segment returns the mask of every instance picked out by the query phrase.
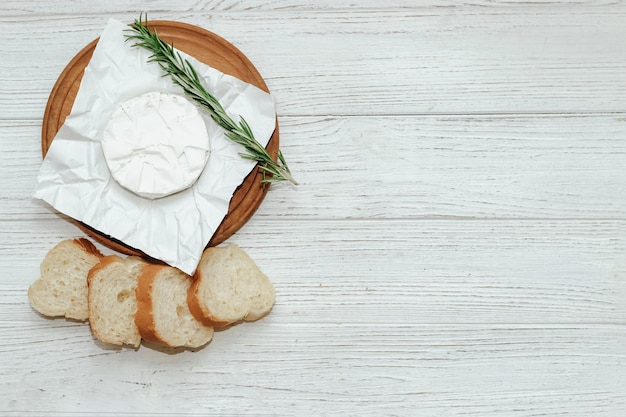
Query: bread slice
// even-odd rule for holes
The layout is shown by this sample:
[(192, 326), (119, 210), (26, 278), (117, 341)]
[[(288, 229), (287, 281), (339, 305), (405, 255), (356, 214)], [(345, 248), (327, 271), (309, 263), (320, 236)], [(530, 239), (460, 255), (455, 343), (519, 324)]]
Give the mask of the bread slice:
[(148, 263), (137, 257), (130, 257), (123, 259), (115, 255), (103, 257), (89, 272), (88, 277), (89, 320), (93, 334), (98, 339), (106, 343), (117, 345), (130, 345), (136, 347), (140, 344), (141, 338), (134, 320), (137, 307), (137, 301), (135, 295), (138, 277)]
[(84, 321), (88, 319), (87, 284), (87, 278), (88, 272), (103, 256), (89, 240), (83, 238), (63, 240), (53, 247), (46, 255), (40, 266), (40, 277), (29, 287), (28, 296), (32, 306), (40, 313), (47, 316), (63, 316), (67, 318)]
[(187, 293), (191, 284), (192, 278), (178, 269), (164, 265), (150, 265), (144, 268), (138, 279), (136, 294), (138, 304), (135, 321), (140, 334), (143, 339), (169, 347), (184, 347), (195, 348), (205, 345), (213, 338), (213, 328), (202, 324), (191, 315), (187, 303)]
[(249, 321), (257, 320), (267, 314), (272, 308), (275, 301), (275, 293), (274, 288), (267, 276), (263, 273), (245, 251), (233, 244), (223, 247), (217, 247), (207, 248), (203, 253), (194, 277), (194, 281), (189, 289), (187, 299), (190, 311), (196, 319), (208, 326), (222, 327), (242, 320)]

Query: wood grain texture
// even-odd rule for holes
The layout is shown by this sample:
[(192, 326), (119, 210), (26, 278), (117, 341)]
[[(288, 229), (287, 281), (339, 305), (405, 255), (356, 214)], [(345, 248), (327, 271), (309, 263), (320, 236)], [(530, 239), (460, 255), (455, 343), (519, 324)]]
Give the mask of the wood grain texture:
[(214, 11), (234, 13), (239, 12), (295, 11), (316, 13), (323, 10), (339, 11), (352, 10), (392, 10), (396, 9), (425, 11), (430, 12), (442, 8), (461, 12), (476, 11), (483, 13), (487, 10), (491, 13), (516, 8), (523, 10), (536, 9), (560, 9), (573, 7), (590, 9), (607, 8), (614, 10), (626, 10), (626, 5), (623, 1), (607, 0), (563, 0), (532, 3), (516, 0), (483, 0), (465, 1), (443, 0), (425, 0), (417, 2), (402, 0), (387, 0), (383, 6), (378, 0), (361, 0), (357, 2), (346, 0), (297, 1), (291, 0), (180, 0), (174, 4), (165, 0), (154, 0), (144, 3), (132, 3), (122, 0), (111, 0), (105, 3), (93, 4), (85, 1), (68, 3), (52, 4), (44, 0), (32, 0), (26, 3), (5, 3), (0, 10), (0, 14), (5, 16), (42, 15), (92, 14), (97, 15), (104, 14), (154, 11), (159, 12), (207, 12)]
[[(274, 202), (270, 205), (263, 204), (255, 216), (284, 217), (289, 219), (428, 218), (586, 218), (623, 219), (626, 209), (624, 168), (626, 164), (626, 114), (579, 115), (459, 116), (280, 117), (281, 147), (302, 186), (296, 189), (284, 184), (276, 185), (266, 198)], [(13, 138), (10, 149), (0, 155), (0, 176), (17, 180), (7, 185), (0, 199), (5, 201), (0, 211), (24, 218), (49, 211), (44, 205), (33, 203), (31, 197), (41, 157), (34, 141), (39, 134), (39, 126), (31, 122), (21, 122), (17, 125), (0, 122), (0, 135)]]
[[(368, 220), (343, 222), (331, 221), (270, 221), (255, 218), (229, 241), (244, 247), (276, 285), (278, 309), (273, 311), (279, 321), (298, 327), (353, 323), (383, 326), (404, 323), (537, 323), (603, 323), (624, 324), (626, 309), (620, 288), (626, 284), (626, 221), (459, 221), (438, 220), (424, 221)], [(3, 243), (0, 252), (7, 261), (2, 267), (3, 284), (15, 289), (13, 296), (5, 295), (5, 300), (16, 305), (15, 309), (0, 314), (0, 319), (9, 322), (18, 313), (22, 321), (41, 322), (24, 299), (25, 286), (36, 279), (41, 255), (20, 256), (20, 248)], [(32, 251), (43, 254), (59, 231), (48, 227), (47, 233)], [(8, 242), (29, 243), (18, 235), (25, 227), (18, 222), (5, 232)], [(20, 267), (20, 274), (9, 274), (10, 270)], [(300, 266), (296, 274), (293, 264)]]
[[(626, 46), (621, 40), (626, 11), (621, 6), (571, 7), (568, 3), (550, 7), (534, 6), (492, 9), (432, 7), (426, 10), (386, 9), (378, 10), (346, 9), (303, 12), (288, 9), (260, 12), (156, 12), (151, 18), (184, 21), (213, 31), (228, 39), (248, 56), (263, 75), (275, 97), (279, 115), (373, 114), (455, 114), (625, 111), (626, 75), (622, 69)], [(42, 15), (0, 16), (0, 53), (7, 58), (0, 61), (0, 72), (21, 70), (16, 78), (0, 80), (0, 87), (4, 93), (0, 102), (6, 110), (2, 117), (38, 119), (55, 79), (72, 56), (100, 33), (109, 17), (130, 22), (138, 16), (133, 12), (83, 17), (75, 14), (59, 17)], [(23, 44), (31, 44), (34, 48), (22, 48)]]
[[(626, 340), (620, 329), (609, 325), (573, 326), (493, 326), (429, 325), (377, 326), (359, 325), (310, 326), (305, 333), (283, 324), (279, 329), (265, 323), (243, 326), (215, 335), (209, 349), (169, 355), (144, 347), (139, 350), (108, 350), (93, 343), (85, 326), (73, 324), (27, 326), (19, 347), (9, 347), (13, 360), (7, 367), (8, 374), (3, 386), (13, 385), (20, 396), (5, 402), (7, 406), (35, 414), (49, 410), (52, 403), (66, 413), (92, 410), (96, 413), (126, 413), (130, 415), (171, 414), (278, 415), (322, 412), (326, 415), (442, 415), (464, 416), (471, 415), (594, 415), (617, 416), (625, 404), (622, 387), (626, 383), (618, 349)], [(40, 349), (47, 349), (47, 356), (36, 355)], [(28, 402), (24, 399), (36, 397), (40, 401)], [(141, 367), (128, 365), (140, 361)], [(292, 339), (285, 344), (286, 334)]]
[[(626, 43), (626, 1), (478, 1), (298, 2), (288, 0), (147, 2), (8, 1), (0, 6), (0, 227), (0, 416), (299, 415), (536, 417), (540, 416), (619, 417), (626, 415), (626, 126)], [(281, 130), (281, 147), (301, 186), (273, 185), (255, 216), (228, 240), (243, 247), (273, 281), (277, 295), (276, 307), (265, 319), (217, 332), (208, 347), (197, 351), (163, 350), (147, 344), (136, 350), (110, 348), (95, 341), (86, 324), (41, 318), (27, 303), (26, 288), (39, 276), (39, 264), (48, 250), (61, 240), (83, 235), (70, 221), (31, 197), (40, 163), (41, 120), (47, 98), (59, 73), (80, 48), (99, 35), (109, 16), (128, 22), (148, 8), (152, 19), (178, 20), (204, 27), (231, 41), (251, 59), (275, 95)]]

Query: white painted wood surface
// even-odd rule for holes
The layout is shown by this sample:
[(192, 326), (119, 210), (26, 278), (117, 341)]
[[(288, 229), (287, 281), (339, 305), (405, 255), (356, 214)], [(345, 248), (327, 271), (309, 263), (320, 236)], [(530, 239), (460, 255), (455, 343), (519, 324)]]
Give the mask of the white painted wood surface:
[[(4, 1), (0, 7), (0, 212), (0, 415), (357, 415), (448, 416), (626, 416), (626, 2), (616, 1), (560, 1), (548, 2), (482, 1), (248, 1)], [(29, 306), (25, 291), (38, 276), (39, 262), (56, 242), (82, 234), (64, 218), (31, 197), (39, 164), (41, 120), (47, 97), (59, 73), (75, 53), (98, 35), (109, 17), (130, 21), (146, 10), (153, 19), (178, 20), (202, 26), (228, 39), (249, 56), (267, 80), (278, 105), (282, 149), (302, 186), (274, 185), (257, 214), (230, 240), (244, 247), (276, 284), (277, 304), (268, 318), (217, 333), (209, 346), (197, 351), (165, 351), (145, 344), (137, 350), (113, 349), (95, 341), (86, 324), (41, 318)]]

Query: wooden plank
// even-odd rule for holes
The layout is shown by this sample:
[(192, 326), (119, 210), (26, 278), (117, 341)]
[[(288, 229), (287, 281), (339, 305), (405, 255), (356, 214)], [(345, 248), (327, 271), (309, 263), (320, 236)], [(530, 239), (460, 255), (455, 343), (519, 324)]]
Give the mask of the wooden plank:
[[(626, 119), (623, 114), (596, 115), (397, 117), (280, 117), (281, 147), (300, 185), (297, 189), (281, 183), (273, 186), (255, 216), (293, 219), (396, 218), (400, 219), (445, 218), (626, 218), (626, 178), (623, 174), (626, 163)], [(28, 220), (40, 215), (47, 216), (48, 207), (31, 199), (41, 161), (39, 125), (26, 121), (17, 123), (0, 123), (0, 136), (11, 139), (0, 143), (0, 177), (9, 178), (0, 197), (0, 214), (15, 220)]]
[(285, 304), (289, 305), (293, 320), (332, 325), (353, 319), (361, 323), (384, 325), (404, 317), (415, 323), (438, 323), (597, 322), (626, 323), (626, 293), (622, 290), (626, 282), (625, 263), (618, 254), (626, 253), (625, 222), (549, 221), (400, 221), (386, 220), (331, 222), (291, 222), (254, 219), (231, 240), (247, 249), (268, 274), (276, 280)]
[[(225, 12), (232, 13), (253, 11), (257, 12), (274, 11), (309, 11), (355, 9), (381, 9), (380, 1), (372, 0), (361, 1), (357, 4), (348, 0), (299, 1), (287, 0), (267, 0), (263, 1), (255, 0), (207, 0), (200, 2), (194, 0), (178, 1), (174, 3), (162, 0), (152, 1), (147, 4), (134, 4), (121, 0), (110, 0), (102, 3), (92, 4), (88, 1), (76, 1), (71, 3), (51, 5), (49, 1), (33, 0), (28, 2), (11, 2), (0, 9), (0, 16), (57, 15), (94, 15), (101, 14), (134, 13), (138, 16), (144, 12), (152, 14), (201, 12)], [(432, 7), (454, 7), (459, 5), (452, 2), (433, 1), (416, 3), (404, 0), (389, 0), (384, 4), (384, 9), (420, 9)]]
[(69, 413), (126, 413), (139, 416), (154, 413), (241, 415), (280, 415), (321, 411), (325, 414), (379, 415), (462, 416), (508, 415), (617, 416), (626, 404), (623, 388), (626, 378), (621, 347), (626, 343), (626, 332), (623, 326), (599, 325), (562, 325), (540, 326), (507, 325), (489, 326), (392, 324), (383, 326), (342, 324), (316, 326), (309, 323), (278, 326), (271, 320), (242, 325), (217, 334), (209, 346), (197, 352), (180, 352), (168, 355), (144, 346), (137, 351), (126, 349), (106, 349), (93, 341), (85, 324), (44, 321), (17, 329), (0, 321), (0, 335), (3, 339), (4, 352), (13, 359), (4, 365), (5, 376), (0, 383), (3, 393), (0, 408), (24, 415), (53, 411)]
[[(275, 97), (280, 115), (516, 113), (625, 111), (626, 75), (622, 68), (626, 55), (626, 46), (617, 40), (624, 38), (624, 8), (607, 6), (590, 8), (502, 8), (496, 13), (432, 7), (425, 12), (398, 9), (374, 11), (358, 10), (306, 13), (287, 10), (263, 12), (261, 19), (256, 12), (226, 12), (168, 13), (165, 17), (202, 26), (228, 39), (249, 56), (266, 79)], [(1, 117), (40, 119), (49, 92), (64, 66), (81, 48), (99, 34), (110, 15), (96, 16), (67, 15), (62, 17), (39, 15), (0, 18), (1, 55), (0, 72), (14, 76), (0, 78), (0, 104), (6, 111)], [(112, 14), (118, 19), (129, 21), (137, 16), (133, 14)], [(153, 18), (163, 18), (164, 13), (156, 13)]]
[(5, 2), (0, 10), (0, 16), (47, 15), (89, 15), (123, 13), (134, 13), (138, 14), (142, 12), (157, 13), (188, 12), (227, 12), (232, 13), (241, 12), (292, 11), (317, 13), (323, 10), (341, 11), (347, 9), (351, 10), (386, 9), (422, 10), (443, 9), (466, 12), (475, 11), (495, 13), (515, 8), (540, 10), (578, 7), (579, 9), (610, 8), (623, 10), (626, 6), (621, 2), (613, 2), (605, 0), (588, 1), (568, 0), (553, 1), (542, 3), (533, 3), (505, 0), (485, 0), (465, 1), (443, 0), (425, 0), (417, 2), (408, 0), (388, 0), (382, 5), (378, 0), (361, 0), (357, 3), (347, 0), (298, 1), (290, 0), (205, 0), (201, 2), (194, 0), (180, 0), (174, 3), (161, 0), (153, 0), (146, 4), (133, 4), (123, 0), (111, 0), (94, 4), (87, 0), (80, 0), (65, 4), (59, 3), (52, 4), (44, 0), (31, 0), (27, 2)]
[(624, 167), (626, 163), (626, 120), (620, 115), (592, 116), (555, 116), (541, 117), (531, 116), (509, 117), (421, 117), (281, 118), (282, 148), (302, 186), (295, 190), (284, 187), (271, 192), (258, 214), (328, 218), (421, 218), (444, 217), (508, 218), (512, 217), (535, 218), (591, 217), (624, 218), (626, 210)]
[[(621, 290), (626, 284), (626, 262), (620, 254), (626, 253), (626, 220), (616, 221), (571, 220), (567, 221), (486, 220), (355, 220), (335, 221), (293, 220), (289, 221), (255, 218), (230, 240), (246, 250), (276, 285), (277, 303), (271, 318), (278, 326), (333, 326), (341, 323), (378, 326), (407, 323), (419, 324), (484, 323), (603, 323), (626, 324), (626, 291)], [(0, 244), (1, 302), (12, 307), (0, 312), (0, 321), (38, 324), (41, 319), (33, 313), (26, 301), (26, 289), (39, 275), (39, 264), (48, 250), (64, 237), (59, 225), (46, 221), (36, 221), (31, 224), (15, 221), (3, 226), (4, 240)]]

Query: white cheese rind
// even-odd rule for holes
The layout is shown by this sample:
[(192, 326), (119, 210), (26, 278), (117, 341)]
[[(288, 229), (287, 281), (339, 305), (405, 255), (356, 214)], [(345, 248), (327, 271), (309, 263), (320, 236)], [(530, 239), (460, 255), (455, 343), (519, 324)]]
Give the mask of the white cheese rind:
[(210, 142), (205, 122), (197, 107), (182, 96), (159, 92), (151, 92), (133, 98), (119, 105), (110, 118), (103, 133), (102, 146), (105, 159), (113, 178), (123, 187), (136, 194), (149, 199), (161, 198), (186, 189), (195, 183), (206, 165), (210, 152)]

